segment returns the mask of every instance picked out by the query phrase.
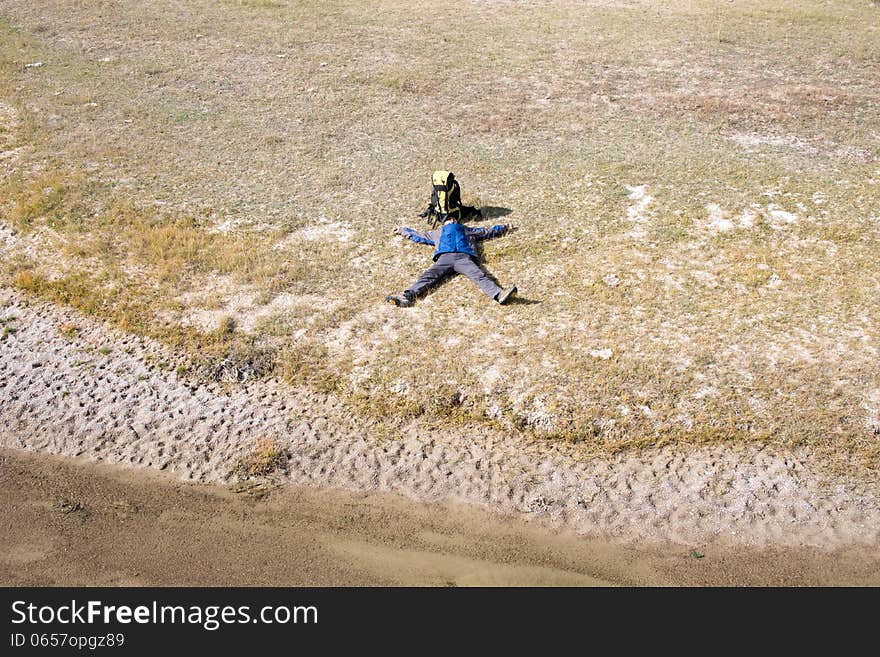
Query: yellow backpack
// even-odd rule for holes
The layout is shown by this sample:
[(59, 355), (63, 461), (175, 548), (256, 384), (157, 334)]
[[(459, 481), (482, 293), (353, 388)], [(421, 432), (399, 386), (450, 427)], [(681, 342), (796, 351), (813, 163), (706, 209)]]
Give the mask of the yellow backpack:
[(460, 188), (452, 172), (438, 170), (432, 174), (432, 193), (427, 215), (429, 221), (434, 226), (447, 220), (450, 216), (456, 220), (460, 220), (462, 210)]

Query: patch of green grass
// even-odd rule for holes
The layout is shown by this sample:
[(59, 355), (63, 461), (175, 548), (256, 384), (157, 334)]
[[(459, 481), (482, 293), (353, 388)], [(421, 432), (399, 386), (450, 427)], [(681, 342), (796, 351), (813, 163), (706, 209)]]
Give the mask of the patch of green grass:
[(173, 117), (173, 121), (179, 123), (202, 119), (205, 117), (205, 113), (201, 111), (186, 111), (177, 113)]
[(275, 9), (285, 7), (284, 3), (277, 0), (224, 0), (225, 3), (231, 5), (241, 7), (250, 8), (265, 9), (270, 8)]

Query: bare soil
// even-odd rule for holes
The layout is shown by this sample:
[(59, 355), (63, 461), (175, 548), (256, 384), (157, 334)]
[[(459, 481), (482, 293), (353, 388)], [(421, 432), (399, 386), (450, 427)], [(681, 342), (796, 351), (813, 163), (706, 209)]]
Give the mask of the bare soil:
[(482, 425), (413, 422), (390, 432), (385, 424), (357, 418), (342, 398), (266, 380), (224, 385), (202, 380), (178, 366), (178, 354), (157, 342), (133, 336), (49, 304), (33, 302), (21, 294), (0, 288), (0, 318), (9, 332), (0, 341), (0, 446), (165, 470), (185, 480), (233, 485), (289, 483), (364, 491), (391, 491), (422, 501), (456, 500), (507, 513), (516, 513), (587, 535), (625, 541), (655, 541), (702, 547), (714, 542), (748, 546), (806, 546), (828, 549), (880, 543), (880, 494), (876, 478), (853, 462), (838, 472), (823, 452), (800, 447), (785, 449), (769, 445), (670, 445), (598, 458), (586, 447), (508, 434)]
[(830, 552), (805, 549), (771, 550), (711, 549), (699, 555), (674, 544), (640, 549), (543, 530), (516, 520), (453, 504), (417, 504), (394, 494), (327, 491), (291, 486), (258, 498), (217, 486), (184, 483), (161, 473), (2, 449), (0, 459), (0, 584), (9, 586), (46, 585), (420, 585), (436, 586), (603, 585), (880, 585), (880, 557), (875, 550), (851, 549)]

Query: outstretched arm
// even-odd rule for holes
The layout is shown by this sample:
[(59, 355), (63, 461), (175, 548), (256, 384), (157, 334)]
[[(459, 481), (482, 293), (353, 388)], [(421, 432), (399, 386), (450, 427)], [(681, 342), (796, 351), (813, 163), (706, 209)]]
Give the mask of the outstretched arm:
[(490, 239), (503, 236), (516, 230), (516, 226), (509, 224), (503, 224), (489, 227), (468, 227), (467, 230), (468, 234), (479, 239)]
[(408, 238), (414, 242), (433, 246), (435, 243), (429, 232), (420, 232), (408, 227), (400, 226), (396, 226), (393, 230), (393, 234), (398, 234)]

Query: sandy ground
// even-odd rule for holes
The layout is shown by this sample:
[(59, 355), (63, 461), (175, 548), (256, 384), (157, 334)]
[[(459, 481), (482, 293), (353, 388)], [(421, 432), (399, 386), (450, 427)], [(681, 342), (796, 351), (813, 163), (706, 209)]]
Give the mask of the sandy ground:
[(72, 456), (163, 470), (187, 481), (234, 485), (233, 465), (263, 437), (271, 437), (290, 451), (290, 459), (277, 481), (365, 492), (395, 492), (415, 500), (463, 502), (535, 520), (540, 524), (627, 543), (671, 543), (702, 549), (712, 545), (763, 547), (809, 547), (830, 550), (861, 546), (876, 549), (880, 540), (880, 500), (875, 483), (860, 481), (851, 473), (831, 474), (809, 450), (727, 446), (673, 447), (620, 454), (608, 459), (586, 459), (575, 447), (494, 434), (481, 428), (412, 427), (395, 436), (375, 436), (369, 422), (354, 417), (334, 397), (296, 389), (268, 381), (227, 388), (185, 379), (174, 371), (175, 356), (159, 344), (121, 333), (54, 306), (32, 302), (9, 290), (0, 291), (0, 318), (10, 330), (0, 342), (0, 447)]
[(186, 483), (163, 473), (0, 449), (0, 583), (7, 585), (386, 585), (576, 585), (880, 585), (880, 555), (876, 550), (852, 548), (833, 552), (811, 549), (768, 550), (719, 548), (706, 551), (700, 559), (676, 544), (637, 549), (602, 540), (586, 540), (569, 532), (549, 532), (530, 523), (456, 504), (422, 504), (388, 493), (352, 493), (288, 485), (260, 499), (219, 486)]

